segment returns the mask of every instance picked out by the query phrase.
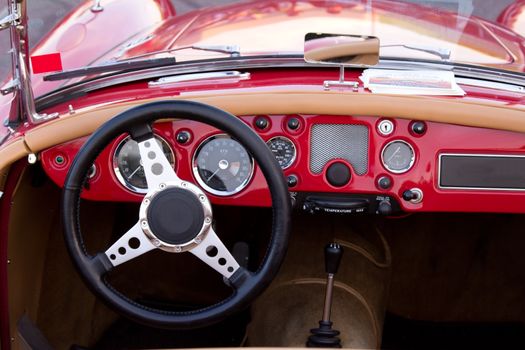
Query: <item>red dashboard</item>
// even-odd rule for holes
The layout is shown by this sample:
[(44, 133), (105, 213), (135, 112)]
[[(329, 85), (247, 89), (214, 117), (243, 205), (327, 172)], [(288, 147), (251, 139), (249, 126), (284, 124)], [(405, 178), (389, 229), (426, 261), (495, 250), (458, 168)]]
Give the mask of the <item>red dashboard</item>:
[[(295, 181), (290, 181), (290, 190), (293, 198), (309, 195), (367, 196), (382, 202), (385, 198), (393, 203), (395, 209), (403, 211), (525, 212), (525, 194), (522, 189), (471, 189), (441, 188), (439, 182), (440, 154), (455, 154), (517, 156), (525, 155), (525, 137), (518, 133), (454, 125), (376, 117), (308, 115), (272, 115), (268, 116), (242, 116), (242, 120), (251, 126), (265, 142), (279, 136), (289, 139), (295, 147), (293, 163), (283, 171), (287, 177), (295, 176)], [(181, 178), (198, 184), (194, 167), (194, 157), (200, 145), (212, 136), (222, 133), (210, 126), (190, 121), (180, 120), (155, 123), (155, 133), (166, 141), (174, 154), (176, 172)], [(122, 184), (114, 170), (114, 155), (125, 134), (106, 148), (96, 160), (94, 171), (82, 194), (85, 199), (101, 201), (139, 202), (143, 195), (135, 192)], [(221, 205), (270, 206), (270, 197), (263, 175), (255, 164), (253, 174), (241, 192), (221, 197), (208, 192), (212, 203)], [(69, 167), (75, 155), (84, 142), (84, 138), (48, 149), (40, 154), (45, 173), (57, 184), (62, 187)], [(331, 126), (344, 131), (348, 125), (361, 128), (364, 139), (350, 147), (340, 139), (330, 137), (320, 138), (314, 135), (314, 129), (320, 125)], [(385, 147), (396, 141), (408, 145), (407, 152), (413, 152), (410, 162), (404, 170), (387, 169), (385, 162), (400, 155), (385, 155)], [(328, 178), (327, 171), (336, 162), (350, 171), (349, 178), (341, 184), (334, 185)], [(402, 197), (406, 190), (419, 190), (420, 199), (412, 200)], [(182, 143), (176, 139), (181, 132), (187, 132), (190, 138)], [(321, 163), (314, 164), (313, 157), (323, 157)], [(344, 148), (349, 157), (340, 157)], [(348, 134), (349, 142), (356, 134)]]

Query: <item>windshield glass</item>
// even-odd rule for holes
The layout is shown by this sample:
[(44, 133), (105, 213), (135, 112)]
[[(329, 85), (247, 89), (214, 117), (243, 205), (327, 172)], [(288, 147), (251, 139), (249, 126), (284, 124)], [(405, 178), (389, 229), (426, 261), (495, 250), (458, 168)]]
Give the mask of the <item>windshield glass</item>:
[[(521, 37), (510, 30), (511, 22), (506, 27), (496, 23), (512, 2), (487, 0), (427, 0), (395, 1), (378, 0), (374, 1), (304, 1), (258, 2), (243, 6), (231, 7), (223, 13), (219, 10), (202, 13), (198, 21), (179, 37), (172, 47), (177, 48), (193, 45), (235, 44), (240, 46), (241, 55), (268, 53), (301, 53), (305, 31), (377, 36), (381, 42), (380, 56), (423, 60), (448, 61), (490, 66), (512, 70), (521, 70), (521, 58), (523, 50)], [(188, 51), (176, 53), (179, 60), (188, 60), (216, 56), (210, 53)]]
[[(61, 52), (65, 70), (97, 65), (137, 58), (175, 57), (178, 62), (228, 57), (261, 55), (302, 54), (304, 37), (307, 32), (319, 32), (377, 36), (380, 41), (380, 56), (384, 59), (389, 58), (470, 64), (520, 72), (525, 70), (524, 48), (525, 22), (525, 2), (508, 0), (342, 0), (338, 1), (300, 0), (272, 0), (250, 1), (220, 0), (159, 0), (154, 3), (171, 2), (177, 14), (164, 17), (149, 13), (150, 18), (156, 18), (155, 25), (145, 25), (132, 35), (124, 36), (102, 48), (93, 47), (86, 32), (99, 15), (91, 10), (91, 1), (71, 0), (28, 0), (29, 38), (33, 54)], [(0, 36), (0, 44), (4, 49), (0, 58), (0, 76), (3, 80), (9, 69), (9, 35), (4, 30)], [(117, 0), (102, 2), (106, 16), (110, 14)], [(238, 48), (236, 55), (223, 48)], [(85, 55), (83, 50), (96, 52), (96, 56)], [(141, 6), (136, 1), (129, 0), (129, 6)], [(5, 4), (0, 14), (6, 15)], [(75, 16), (67, 16), (72, 10)]]

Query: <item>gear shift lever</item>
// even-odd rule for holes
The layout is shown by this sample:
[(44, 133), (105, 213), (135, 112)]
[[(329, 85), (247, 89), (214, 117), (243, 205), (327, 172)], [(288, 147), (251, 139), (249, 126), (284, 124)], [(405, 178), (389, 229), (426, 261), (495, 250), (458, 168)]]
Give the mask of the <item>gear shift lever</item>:
[(307, 347), (341, 348), (341, 339), (337, 336), (341, 333), (336, 330), (332, 329), (332, 323), (330, 320), (332, 303), (334, 280), (334, 276), (337, 272), (340, 264), (343, 253), (343, 249), (338, 243), (330, 243), (325, 248), (325, 268), (327, 275), (327, 283), (323, 313), (322, 319), (319, 323), (319, 328), (311, 329), (311, 334), (308, 339), (307, 343)]

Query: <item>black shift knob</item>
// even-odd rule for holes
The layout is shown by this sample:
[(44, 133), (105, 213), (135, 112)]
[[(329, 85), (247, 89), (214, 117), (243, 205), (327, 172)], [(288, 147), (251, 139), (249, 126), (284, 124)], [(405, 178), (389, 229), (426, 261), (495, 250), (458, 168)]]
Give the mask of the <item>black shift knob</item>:
[(337, 243), (331, 243), (325, 246), (325, 267), (326, 273), (333, 274), (337, 273), (343, 254), (343, 248)]

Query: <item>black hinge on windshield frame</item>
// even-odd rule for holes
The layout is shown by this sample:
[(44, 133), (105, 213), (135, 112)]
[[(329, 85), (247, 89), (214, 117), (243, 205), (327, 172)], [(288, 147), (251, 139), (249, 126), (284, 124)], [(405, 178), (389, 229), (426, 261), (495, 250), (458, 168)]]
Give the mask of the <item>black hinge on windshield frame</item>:
[(13, 94), (13, 98), (9, 114), (4, 122), (6, 126), (16, 127), (22, 122), (29, 121), (35, 124), (57, 117), (59, 113), (47, 114), (40, 114), (36, 112), (34, 97), (31, 84), (29, 69), (29, 62), (28, 33), (26, 4), (26, 0), (6, 0), (8, 5), (8, 15), (0, 20), (0, 30), (4, 30), (8, 29), (10, 32), (11, 48), (9, 52), (12, 60), (12, 79), (4, 86), (0, 90), (1, 95)]

